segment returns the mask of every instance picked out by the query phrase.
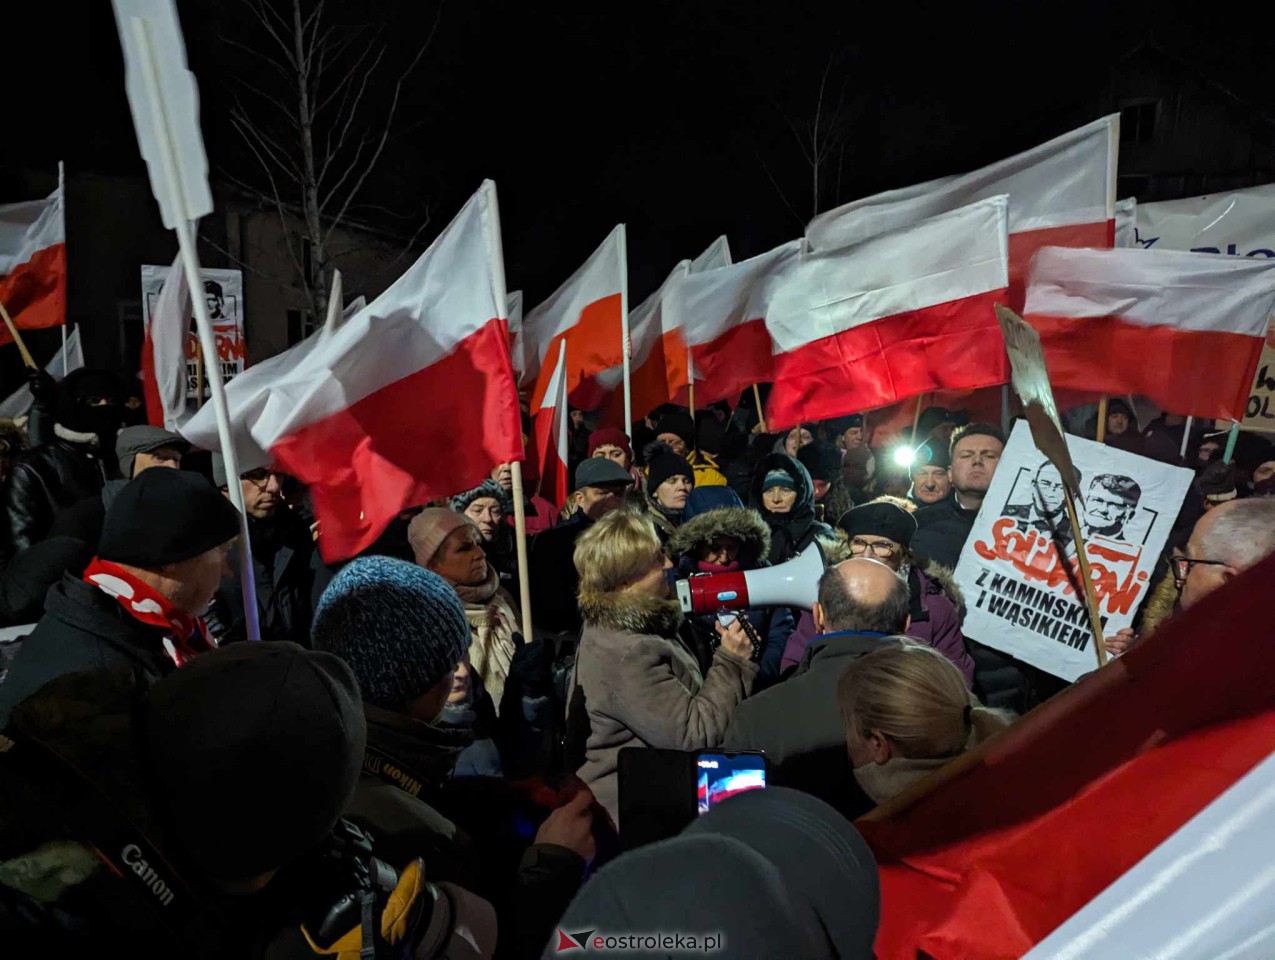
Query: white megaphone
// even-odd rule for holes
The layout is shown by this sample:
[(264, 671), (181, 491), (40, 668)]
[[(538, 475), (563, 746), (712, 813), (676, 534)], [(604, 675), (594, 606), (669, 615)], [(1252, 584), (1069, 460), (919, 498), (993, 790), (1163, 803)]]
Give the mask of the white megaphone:
[(818, 582), (826, 567), (825, 557), (817, 542), (812, 542), (801, 554), (786, 563), (754, 570), (709, 574), (693, 574), (687, 579), (676, 581), (677, 592), (682, 611), (688, 614), (712, 613), (722, 608), (741, 609), (769, 606), (793, 606), (810, 610), (817, 598)]

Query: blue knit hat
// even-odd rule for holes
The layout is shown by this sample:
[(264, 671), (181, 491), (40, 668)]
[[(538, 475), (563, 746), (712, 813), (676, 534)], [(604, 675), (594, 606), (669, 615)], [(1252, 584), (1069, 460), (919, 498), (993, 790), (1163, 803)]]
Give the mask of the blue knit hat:
[(342, 569), (325, 590), (316, 609), (312, 631), (313, 647), (335, 654), (349, 664), (357, 678), (364, 702), (384, 709), (399, 710), (429, 691), (461, 661), (470, 644), (471, 634), (459, 596), (440, 576), (417, 565), (382, 556), (371, 556), (354, 560)]

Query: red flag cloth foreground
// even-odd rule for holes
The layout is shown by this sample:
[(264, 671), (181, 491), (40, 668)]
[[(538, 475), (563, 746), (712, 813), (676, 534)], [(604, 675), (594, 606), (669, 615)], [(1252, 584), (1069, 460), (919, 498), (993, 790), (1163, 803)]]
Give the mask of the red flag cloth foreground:
[(565, 505), (569, 490), (569, 410), (564, 367), (566, 343), (560, 343), (558, 357), (554, 359), (543, 405), (536, 412), (534, 418), (535, 449), (539, 471), (539, 494), (552, 500), (560, 511)]
[(309, 486), (321, 526), (320, 549), (326, 561), (347, 558), (371, 544), (400, 510), (475, 486), (498, 464), (522, 459), (521, 423), (504, 318), (506, 303), (495, 185), (487, 180), (417, 262), (384, 293), (278, 375), (250, 429), (254, 443), (271, 453), (282, 468)]
[(572, 405), (585, 410), (596, 410), (606, 398), (606, 391), (592, 379), (597, 374), (623, 362), (624, 303), (627, 277), (625, 227), (620, 223), (590, 257), (549, 299), (525, 315), (522, 332), (526, 378), (537, 377), (531, 404), (532, 410), (540, 408), (547, 390), (549, 378), (562, 341), (567, 342), (566, 383)]
[(1051, 382), (1056, 387), (1108, 394), (1143, 394), (1170, 412), (1202, 418), (1243, 419), (1275, 298), (1275, 265), (1270, 260), (1151, 249), (1081, 250), (1045, 247), (1032, 262), (1025, 316), (1041, 335)]
[[(66, 282), (67, 276), (63, 189), (61, 183), (47, 199), (0, 206), (0, 300), (19, 329), (37, 329), (66, 324)], [(0, 344), (13, 342), (7, 326), (0, 323)]]
[(857, 200), (820, 215), (808, 224), (806, 235), (816, 252), (841, 248), (999, 194), (1009, 196), (1009, 307), (1022, 312), (1025, 274), (1033, 253), (1044, 245), (1110, 248), (1114, 243), (1115, 192), (1119, 134), (1119, 116), (1110, 115), (1024, 152), (966, 174), (942, 178)]
[(963, 772), (896, 814), (857, 822), (878, 858), (882, 884), (882, 918), (875, 949), (880, 960), (911, 960), (922, 955), (941, 960), (1021, 957), (1275, 749), (1275, 624), (1269, 616), (1269, 585), (1275, 572), (1273, 555), (1164, 626), (1145, 642), (1035, 710), (1005, 734), (980, 747)]
[(775, 429), (879, 407), (934, 390), (971, 389), (1002, 383), (1008, 377), (1008, 365), (993, 304), (1005, 301), (1007, 277), (1006, 199), (998, 196), (871, 239), (838, 251), (804, 253), (784, 278), (768, 307), (765, 324), (774, 345), (774, 373), (766, 420)]

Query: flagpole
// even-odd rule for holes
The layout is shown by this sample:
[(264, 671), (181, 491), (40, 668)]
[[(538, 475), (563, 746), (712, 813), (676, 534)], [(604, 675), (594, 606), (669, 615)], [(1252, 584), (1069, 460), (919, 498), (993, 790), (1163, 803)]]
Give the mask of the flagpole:
[[(64, 180), (64, 162), (58, 161), (58, 190), (62, 206), (63, 224), (65, 224), (65, 216), (66, 200)], [(65, 377), (67, 373), (67, 342), (68, 338), (67, 331), (68, 321), (64, 314), (61, 331), (63, 366), (62, 376)]]
[(196, 395), (197, 409), (201, 409), (204, 401), (204, 379), (203, 352), (201, 344), (197, 341), (196, 346)]
[(1228, 464), (1232, 461), (1240, 429), (1240, 421), (1233, 421), (1227, 440), (1223, 456), (1223, 462)]
[(0, 302), (0, 314), (20, 352), (24, 364), (30, 369), (35, 370), (39, 369), (21, 337), (15, 323), (2, 302)]
[(521, 607), (523, 638), (528, 642), (532, 642), (535, 638), (533, 630), (526, 527), (526, 515), (521, 461), (515, 461), (511, 464), (512, 490), (514, 505), (515, 531)]
[(1098, 406), (1096, 438), (1096, 443), (1105, 443), (1106, 425), (1108, 411), (1108, 397), (1104, 396), (1100, 400)]
[(761, 430), (764, 435), (769, 432), (767, 427), (759, 391), (758, 385), (754, 382), (752, 389), (757, 409)]
[(917, 434), (919, 429), (919, 422), (926, 394), (923, 393), (918, 395), (914, 414), (914, 418), (912, 427), (911, 442), (914, 448), (919, 447), (919, 442)]
[(1104, 666), (1108, 658), (1097, 599), (1086, 552), (1086, 548), (1074, 502), (1074, 496), (1068, 484), (1064, 483), (1064, 497), (1079, 565), (1079, 571), (1086, 603), (1086, 609), (1095, 643), (1095, 651), (1099, 667)]
[(689, 402), (690, 414), (693, 421), (696, 413), (695, 405), (693, 360), (692, 353), (692, 348), (688, 346), (687, 351), (687, 364), (689, 391)]
[(1191, 432), (1193, 428), (1194, 419), (1193, 415), (1186, 417), (1184, 429), (1184, 434), (1179, 456), (1185, 461), (1189, 445)]
[(627, 435), (631, 434), (633, 428), (631, 386), (631, 348), (628, 309), (628, 282), (626, 224), (620, 224), (618, 237), (621, 266), (621, 317), (623, 376), (624, 413), (625, 419), (624, 430)]
[(1002, 433), (1007, 437), (1010, 431), (1010, 388), (1008, 383), (1002, 385), (1001, 396), (1001, 419)]
[[(249, 530), (241, 485), (239, 481), (240, 473), (225, 395), (206, 298), (193, 294), (191, 300), (211, 392), (226, 471), (229, 497), (238, 514), (239, 524), (239, 558), (247, 640), (260, 641), (255, 579)], [(202, 290), (201, 274), (191, 221), (185, 215), (187, 209), (179, 186), (177, 152), (159, 84), (157, 65), (146, 22), (134, 16), (131, 25), (140, 55), (141, 71), (147, 94), (163, 175), (161, 184), (155, 184), (167, 194), (168, 205), (172, 212), (184, 270), (190, 291)]]

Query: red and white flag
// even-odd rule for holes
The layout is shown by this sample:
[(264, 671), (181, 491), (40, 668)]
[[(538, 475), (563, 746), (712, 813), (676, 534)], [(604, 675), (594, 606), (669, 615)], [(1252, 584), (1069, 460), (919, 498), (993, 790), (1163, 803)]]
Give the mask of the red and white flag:
[(558, 357), (560, 342), (567, 341), (567, 354), (564, 369), (567, 390), (573, 406), (590, 410), (597, 409), (605, 398), (605, 391), (593, 380), (596, 374), (623, 362), (623, 337), (627, 274), (625, 225), (616, 226), (597, 250), (550, 298), (525, 315), (523, 333), (527, 378), (537, 377), (531, 407), (538, 410), (546, 393), (551, 372), (544, 367), (547, 357)]
[(1008, 270), (1005, 197), (996, 197), (878, 236), (839, 251), (805, 253), (788, 274), (770, 302), (765, 325), (775, 346), (773, 385), (768, 405), (768, 420), (775, 429), (883, 406), (930, 391), (977, 388), (1004, 382), (1008, 377), (1008, 365), (993, 304), (1005, 301)]
[(1263, 258), (1232, 257), (1154, 249), (1085, 250), (1046, 247), (1037, 254), (1031, 266), (1025, 316), (1040, 333), (1052, 385), (1099, 394), (1143, 394), (1173, 413), (1206, 418), (1242, 419), (1264, 341), (1268, 319), (1275, 304), (1275, 263)]
[(1024, 152), (963, 175), (947, 177), (857, 200), (815, 217), (807, 227), (806, 235), (814, 251), (837, 249), (997, 195), (1009, 195), (1010, 306), (1021, 311), (1025, 272), (1034, 252), (1045, 245), (1110, 248), (1114, 243), (1116, 175), (1119, 141), (1119, 114), (1113, 114)]
[(795, 240), (740, 263), (689, 274), (671, 287), (664, 299), (663, 313), (664, 345), (670, 398), (681, 399), (689, 384), (687, 353), (689, 348), (695, 378), (696, 399), (698, 406), (737, 396), (753, 384), (772, 379), (772, 348), (765, 322), (768, 305), (788, 269), (795, 265), (804, 241)]
[(192, 307), (190, 293), (179, 253), (168, 273), (148, 318), (142, 350), (142, 380), (149, 424), (176, 432), (186, 418), (187, 403), (186, 362), (187, 341), (191, 327)]
[(535, 412), (533, 428), (540, 476), (539, 494), (553, 501), (558, 509), (564, 508), (569, 491), (569, 411), (564, 368), (566, 341), (560, 341), (558, 356), (554, 358), (544, 402)]
[[(66, 284), (67, 276), (63, 186), (60, 180), (57, 189), (47, 199), (0, 205), (0, 300), (19, 329), (37, 329), (66, 324)], [(0, 323), (0, 344), (13, 342), (7, 326)]]
[(495, 184), (486, 180), (418, 261), (387, 290), (276, 378), (250, 428), (254, 444), (270, 452), (279, 466), (309, 486), (321, 527), (320, 550), (327, 561), (349, 557), (370, 545), (401, 510), (478, 485), (495, 465), (523, 459), (519, 404), (508, 350), (503, 264)]

